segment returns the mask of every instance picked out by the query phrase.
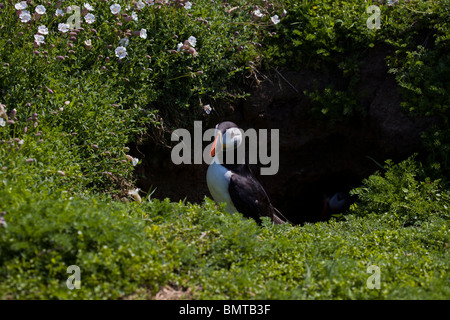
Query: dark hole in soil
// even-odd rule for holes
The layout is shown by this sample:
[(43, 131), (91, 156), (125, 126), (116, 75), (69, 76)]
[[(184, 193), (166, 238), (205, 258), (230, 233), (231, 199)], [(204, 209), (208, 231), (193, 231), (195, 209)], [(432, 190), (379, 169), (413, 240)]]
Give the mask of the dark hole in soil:
[[(263, 185), (273, 204), (294, 224), (309, 222), (326, 221), (333, 215), (347, 210), (352, 199), (350, 197), (344, 208), (337, 211), (324, 210), (325, 200), (338, 193), (348, 194), (351, 189), (361, 184), (361, 180), (377, 168), (373, 162), (363, 156), (353, 156), (355, 163), (346, 163), (345, 168), (336, 168), (331, 172), (322, 172), (315, 167), (311, 168), (311, 172), (305, 170), (295, 171), (295, 166), (302, 167), (302, 162), (295, 155), (287, 156), (287, 152), (280, 152), (280, 172), (272, 176), (260, 176), (259, 165), (251, 165), (252, 170), (257, 178)], [(137, 186), (146, 192), (152, 187), (156, 189), (152, 197), (160, 199), (169, 198), (173, 201), (185, 200), (192, 203), (201, 203), (206, 195), (211, 198), (206, 182), (207, 164), (186, 164), (176, 165), (172, 163), (170, 150), (151, 147), (152, 146), (139, 146), (139, 153), (135, 149), (133, 154), (142, 159), (142, 164), (136, 168)], [(329, 157), (322, 157), (322, 162), (315, 165), (319, 167), (325, 158), (333, 164), (343, 162), (334, 155)], [(283, 163), (291, 164), (282, 169)], [(361, 165), (367, 166), (361, 171)], [(309, 157), (317, 152), (309, 153)]]
[[(335, 173), (331, 176), (319, 178), (301, 189), (293, 185), (287, 188), (288, 190), (283, 196), (273, 197), (273, 202), (277, 204), (279, 210), (295, 224), (301, 224), (307, 222), (327, 221), (333, 215), (345, 212), (355, 199), (349, 195), (349, 191), (360, 184), (361, 180), (354, 174), (350, 172)], [(341, 207), (337, 209), (330, 208), (327, 204), (327, 200), (338, 194), (343, 196), (345, 200), (345, 204)]]
[[(361, 102), (366, 110), (366, 114), (341, 123), (330, 123), (318, 121), (311, 116), (309, 102), (301, 93), (305, 90), (311, 90), (310, 85), (313, 79), (322, 79), (324, 83), (340, 83), (341, 79), (306, 71), (302, 73), (286, 72), (283, 79), (262, 83), (249, 98), (219, 116), (211, 114), (207, 121), (210, 127), (214, 127), (216, 123), (227, 120), (235, 123), (244, 130), (251, 128), (264, 129), (279, 128), (279, 159), (280, 164), (278, 173), (272, 176), (260, 176), (258, 165), (251, 168), (264, 187), (272, 202), (288, 219), (295, 223), (314, 222), (330, 219), (331, 212), (323, 212), (325, 198), (340, 192), (346, 193), (350, 190), (361, 185), (363, 179), (380, 169), (373, 159), (382, 165), (387, 158), (397, 162), (423, 150), (420, 134), (437, 119), (415, 118), (405, 113), (400, 107), (401, 98), (397, 90), (395, 79), (388, 74), (384, 59), (389, 50), (380, 48), (365, 56), (366, 62), (361, 64), (361, 81), (358, 87), (358, 92), (364, 93)], [(152, 196), (160, 199), (169, 198), (173, 201), (186, 200), (190, 202), (201, 203), (205, 196), (211, 197), (206, 182), (207, 164), (190, 164), (174, 165), (171, 160), (171, 151), (148, 144), (132, 148), (132, 155), (144, 160), (136, 169), (137, 186), (147, 192), (151, 186), (157, 189)], [(295, 85), (296, 91), (286, 84), (286, 80)]]

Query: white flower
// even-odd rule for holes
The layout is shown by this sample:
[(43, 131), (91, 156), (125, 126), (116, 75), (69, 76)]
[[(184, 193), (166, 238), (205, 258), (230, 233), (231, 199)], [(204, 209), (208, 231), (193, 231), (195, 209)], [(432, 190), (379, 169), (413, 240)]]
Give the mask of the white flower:
[(15, 8), (18, 10), (23, 10), (27, 8), (27, 3), (26, 1), (22, 1), (19, 3), (15, 4)]
[(180, 51), (183, 46), (183, 43), (179, 43), (177, 46), (177, 51)]
[(135, 188), (137, 189), (131, 190), (129, 191), (128, 194), (133, 196), (135, 200), (137, 203), (141, 203), (142, 201), (141, 196), (140, 198), (139, 193), (140, 189), (139, 188)]
[(264, 16), (263, 12), (262, 14), (260, 10), (261, 9), (256, 9), (253, 13), (255, 16), (260, 17), (260, 18)]
[(0, 126), (4, 127), (6, 123), (4, 119), (1, 117), (0, 118)]
[(135, 158), (130, 155), (126, 155), (126, 157), (131, 163), (132, 161), (133, 166), (136, 166), (138, 164), (139, 160), (138, 158)]
[(39, 47), (41, 44), (45, 44), (44, 40), (44, 36), (39, 34), (35, 34), (35, 36), (34, 34), (35, 42)]
[(128, 38), (124, 38), (119, 41), (119, 46), (126, 47), (129, 45), (129, 40)]
[(279, 17), (277, 16), (279, 15), (273, 15), (275, 16), (271, 17), (271, 21), (275, 24), (278, 24), (280, 21)]
[(86, 23), (91, 24), (95, 21), (95, 16), (93, 14), (89, 13), (84, 17), (86, 22)]
[(68, 32), (70, 27), (69, 24), (65, 23), (59, 23), (58, 25), (58, 29), (59, 31), (64, 33)]
[(129, 194), (131, 195), (138, 194), (140, 190), (141, 189), (137, 188), (133, 190), (129, 190), (128, 193)]
[(204, 110), (207, 114), (211, 114), (209, 113), (213, 110), (212, 109), (209, 104), (208, 105), (204, 105), (203, 108)]
[(38, 5), (35, 10), (36, 12), (37, 13), (41, 15), (42, 15), (46, 13), (46, 8), (42, 5)]
[(59, 16), (61, 17), (65, 15), (63, 14), (65, 14), (63, 10), (59, 9), (56, 9), (55, 16)]
[(20, 18), (22, 23), (26, 23), (30, 21), (31, 20), (31, 16), (29, 12), (30, 11), (25, 10), (19, 15), (19, 19)]
[(197, 39), (193, 36), (190, 36), (188, 39), (188, 42), (192, 45), (190, 46), (195, 47)]
[(138, 1), (136, 4), (136, 8), (139, 10), (141, 10), (145, 7), (145, 3), (141, 2), (143, 1)]
[(136, 13), (136, 12), (133, 11), (131, 16), (134, 21), (138, 21), (138, 17)]
[(88, 11), (92, 11), (95, 9), (88, 3), (84, 3), (84, 8), (88, 10)]
[(92, 44), (91, 39), (87, 39), (89, 40), (85, 40), (84, 43), (86, 46), (91, 46)]
[(115, 49), (115, 55), (120, 59), (122, 59), (127, 56), (126, 48), (122, 46), (120, 46)]
[(146, 29), (141, 29), (140, 32), (140, 37), (144, 39), (148, 38), (147, 37), (147, 33)]
[(192, 3), (188, 1), (188, 3), (187, 1), (184, 5), (184, 8), (187, 10), (191, 9), (192, 5)]
[(154, 5), (154, 1), (152, 0), (146, 0), (147, 4), (150, 6)]
[(120, 12), (121, 8), (122, 7), (118, 4), (114, 4), (110, 6), (110, 9), (113, 14), (118, 14)]
[(42, 35), (47, 35), (48, 33), (48, 28), (44, 25), (42, 25), (38, 27), (38, 33)]

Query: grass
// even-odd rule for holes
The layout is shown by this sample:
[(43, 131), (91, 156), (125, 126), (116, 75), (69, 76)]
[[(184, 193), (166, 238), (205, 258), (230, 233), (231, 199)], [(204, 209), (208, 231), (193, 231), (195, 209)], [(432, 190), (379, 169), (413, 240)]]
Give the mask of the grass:
[[(164, 286), (190, 290), (192, 299), (450, 299), (449, 257), (448, 124), (447, 65), (444, 53), (448, 52), (448, 7), (438, 2), (419, 1), (390, 6), (381, 3), (384, 27), (378, 31), (366, 29), (365, 3), (358, 1), (275, 1), (272, 5), (258, 1), (216, 3), (200, 0), (187, 9), (184, 0), (144, 7), (140, 12), (136, 4), (128, 10), (122, 0), (122, 15), (114, 16), (107, 2), (93, 2), (95, 19), (93, 25), (82, 22), (82, 28), (71, 34), (58, 31), (58, 25), (69, 17), (55, 17), (56, 5), (46, 5), (46, 14), (21, 23), (16, 8), (9, 2), (1, 6), (0, 73), (0, 299), (87, 299), (154, 298)], [(230, 215), (207, 198), (201, 204), (179, 203), (154, 199), (142, 192), (143, 203), (134, 202), (132, 194), (134, 165), (127, 146), (148, 140), (165, 146), (172, 128), (191, 126), (194, 120), (212, 121), (202, 106), (210, 103), (214, 117), (223, 116), (222, 103), (247, 96), (245, 77), (255, 77), (258, 69), (293, 66), (326, 71), (337, 67), (347, 79), (358, 71), (358, 54), (382, 43), (395, 47), (395, 54), (386, 60), (404, 95), (403, 105), (408, 112), (441, 117), (444, 123), (423, 135), (431, 156), (422, 165), (415, 157), (396, 164), (388, 161), (382, 171), (367, 178), (353, 193), (358, 199), (348, 212), (325, 223), (275, 226), (265, 220), (262, 226), (237, 214)], [(331, 121), (358, 113), (364, 114), (353, 95), (327, 88), (309, 93), (316, 109)], [(81, 271), (81, 289), (69, 290), (67, 267), (77, 265)], [(368, 266), (380, 267), (380, 289), (369, 289)], [(45, 25), (49, 31), (41, 45), (32, 44), (39, 25)], [(416, 42), (426, 30), (432, 45), (419, 47)], [(114, 49), (126, 44), (127, 55), (119, 60)], [(193, 36), (197, 42), (177, 51), (178, 45)], [(33, 13), (38, 1), (29, 1), (27, 10)], [(256, 5), (265, 16), (255, 16)], [(330, 109), (323, 113), (324, 105), (331, 100)], [(134, 10), (139, 20), (129, 19)], [(276, 25), (272, 19), (276, 14), (280, 20)], [(139, 36), (146, 28), (147, 38)]]
[[(8, 227), (3, 230), (0, 237), (2, 270), (1, 295), (2, 299), (116, 299), (132, 296), (136, 299), (154, 297), (161, 287), (192, 288), (194, 299), (449, 299), (448, 211), (443, 209), (419, 224), (405, 226), (390, 213), (345, 216), (344, 220), (298, 226), (277, 226), (265, 221), (262, 227), (239, 215), (230, 216), (208, 199), (201, 205), (196, 205), (154, 200), (139, 205), (118, 203), (95, 198), (86, 200), (66, 199), (60, 194), (45, 200), (32, 198), (18, 208), (7, 212)], [(72, 264), (81, 268), (81, 290), (68, 290), (66, 286), (67, 268)], [(367, 270), (372, 264), (380, 268), (380, 289), (369, 289), (367, 285), (370, 274)]]

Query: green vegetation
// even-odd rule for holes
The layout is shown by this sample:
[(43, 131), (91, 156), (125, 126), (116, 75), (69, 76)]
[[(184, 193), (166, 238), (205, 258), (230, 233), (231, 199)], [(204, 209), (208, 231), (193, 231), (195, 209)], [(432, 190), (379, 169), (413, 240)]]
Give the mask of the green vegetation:
[[(298, 70), (305, 69), (316, 69), (337, 73), (342, 79), (345, 88), (338, 88), (329, 87), (311, 92), (305, 92), (311, 99), (314, 105), (312, 112), (326, 117), (331, 120), (341, 120), (356, 115), (365, 115), (354, 86), (358, 81), (358, 71), (361, 67), (361, 58), (371, 50), (387, 46), (395, 53), (391, 56), (385, 58), (391, 73), (395, 74), (404, 99), (402, 105), (413, 114), (434, 115), (445, 119), (440, 131), (446, 138), (434, 151), (441, 150), (448, 155), (448, 133), (446, 129), (448, 126), (450, 78), (449, 49), (449, 22), (450, 6), (448, 1), (399, 1), (391, 6), (385, 4), (393, 1), (344, 1), (322, 0), (320, 1), (284, 1), (290, 12), (277, 27), (275, 35), (264, 38), (264, 44), (268, 46), (266, 64), (284, 66)], [(373, 13), (364, 14), (370, 5), (381, 5), (380, 22), (380, 29), (369, 29), (366, 22)], [(448, 159), (439, 158), (447, 165)]]
[[(31, 17), (40, 1), (28, 1), (27, 8), (17, 9), (9, 2), (0, 7), (0, 299), (88, 299), (153, 298), (162, 286), (193, 289), (193, 299), (450, 299), (449, 267), (450, 169), (449, 100), (449, 5), (447, 1), (413, 1), (390, 5), (374, 2), (382, 8), (382, 29), (369, 30), (366, 25), (368, 3), (361, 1), (235, 1), (215, 2), (199, 0), (189, 8), (186, 1), (161, 1), (153, 5), (133, 3), (127, 12), (125, 1), (117, 1), (121, 6), (120, 15), (113, 15), (110, 2), (91, 3), (95, 10), (82, 12), (82, 29), (61, 31), (71, 12), (60, 18), (55, 10), (82, 3), (70, 1), (45, 4), (45, 15)], [(147, 139), (157, 144), (167, 145), (167, 134), (175, 127), (191, 127), (194, 120), (208, 117), (202, 106), (211, 104), (215, 113), (221, 115), (221, 102), (246, 96), (244, 81), (263, 68), (286, 67), (322, 70), (338, 69), (347, 81), (347, 88), (327, 88), (306, 93), (312, 101), (312, 112), (332, 121), (365, 113), (352, 90), (361, 54), (382, 44), (390, 46), (395, 54), (385, 60), (405, 97), (402, 106), (410, 113), (437, 117), (443, 121), (423, 134), (430, 157), (422, 163), (412, 158), (397, 164), (387, 161), (383, 171), (371, 176), (352, 192), (358, 199), (347, 213), (328, 222), (300, 226), (274, 225), (265, 220), (262, 226), (237, 214), (232, 216), (206, 198), (203, 204), (175, 203), (144, 197), (142, 203), (133, 200), (133, 170), (137, 160), (129, 156), (127, 146)], [(67, 290), (66, 283), (70, 264), (81, 268), (81, 289)], [(381, 289), (368, 289), (369, 265), (379, 266), (381, 274)], [(47, 27), (41, 37), (37, 33), (40, 25)], [(88, 12), (94, 15), (95, 21), (89, 24)], [(18, 16), (26, 10), (32, 14)]]
[[(196, 288), (193, 298), (202, 299), (439, 299), (449, 298), (448, 211), (442, 203), (430, 217), (419, 217), (414, 225), (406, 226), (389, 211), (361, 216), (349, 215), (342, 221), (306, 225), (302, 227), (276, 226), (267, 221), (261, 226), (239, 215), (231, 216), (216, 208), (209, 199), (202, 206), (155, 200), (138, 205), (88, 199), (82, 201), (65, 199), (60, 194), (44, 199), (27, 198), (28, 203), (8, 211), (8, 227), (2, 231), (0, 239), (2, 269), (1, 298), (124, 298), (132, 294), (136, 298), (146, 298), (156, 294), (159, 286), (167, 285)], [(68, 265), (78, 265), (81, 270), (81, 289), (69, 291), (66, 287)], [(368, 265), (379, 265), (381, 274), (381, 290), (367, 289)], [(365, 201), (366, 206), (375, 205)], [(411, 203), (404, 201), (405, 207)]]

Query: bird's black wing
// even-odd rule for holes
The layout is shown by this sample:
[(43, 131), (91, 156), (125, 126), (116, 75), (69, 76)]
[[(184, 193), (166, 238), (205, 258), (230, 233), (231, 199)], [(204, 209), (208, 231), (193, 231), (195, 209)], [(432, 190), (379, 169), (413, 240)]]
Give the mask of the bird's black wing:
[(236, 209), (246, 217), (254, 218), (260, 224), (260, 217), (267, 216), (275, 223), (280, 224), (285, 222), (277, 213), (271, 203), (263, 187), (251, 174), (243, 175), (233, 174), (230, 180), (229, 191), (231, 199)]

